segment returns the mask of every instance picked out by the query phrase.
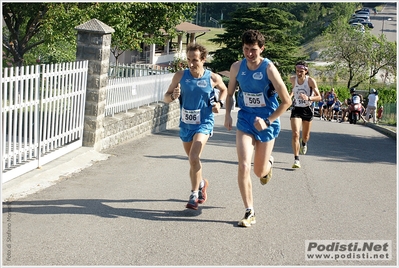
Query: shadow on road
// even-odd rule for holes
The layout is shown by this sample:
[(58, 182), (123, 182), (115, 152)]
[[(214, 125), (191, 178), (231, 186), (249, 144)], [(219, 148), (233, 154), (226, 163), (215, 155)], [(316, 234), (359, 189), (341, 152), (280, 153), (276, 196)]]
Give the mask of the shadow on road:
[[(375, 162), (384, 163), (396, 164), (396, 150), (392, 150), (392, 146), (397, 146), (394, 140), (390, 146), (385, 142), (380, 142), (386, 137), (370, 137), (359, 135), (325, 132), (318, 132), (312, 129), (307, 154), (328, 159), (328, 161), (362, 163), (366, 161), (371, 163)], [(208, 141), (207, 146), (213, 146), (230, 147), (235, 148), (235, 141), (236, 127), (229, 131), (221, 126), (214, 126), (214, 135)], [(277, 152), (289, 154), (293, 156), (291, 141), (292, 134), (291, 130), (282, 129), (278, 137), (275, 142), (273, 152)], [(187, 160), (186, 155), (157, 155), (145, 157), (160, 158), (167, 158), (183, 160)], [(237, 161), (225, 161), (222, 159), (200, 159), (204, 162), (219, 162), (227, 164), (237, 164)], [(169, 130), (156, 135), (179, 137), (178, 130)]]
[[(31, 201), (14, 201), (10, 203), (3, 203), (3, 213), (22, 213), (31, 214), (54, 215), (66, 214), (77, 215), (91, 215), (106, 218), (110, 218), (127, 217), (146, 220), (157, 221), (186, 222), (201, 222), (205, 223), (212, 222), (236, 225), (237, 221), (223, 221), (207, 219), (199, 219), (194, 217), (201, 215), (203, 210), (216, 209), (221, 209), (221, 207), (217, 207), (202, 205), (196, 210), (183, 209), (181, 210), (155, 210), (139, 208), (125, 208), (133, 204), (142, 204), (154, 202), (159, 202), (186, 203), (186, 200), (173, 199), (161, 200), (130, 199), (120, 200), (93, 199), (68, 199), (64, 200), (53, 200)], [(111, 205), (120, 206), (124, 207), (114, 207)]]

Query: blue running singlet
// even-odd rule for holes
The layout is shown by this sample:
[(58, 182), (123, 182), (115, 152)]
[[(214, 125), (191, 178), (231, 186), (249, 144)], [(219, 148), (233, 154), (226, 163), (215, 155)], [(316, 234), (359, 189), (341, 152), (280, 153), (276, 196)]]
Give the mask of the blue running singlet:
[[(214, 90), (211, 81), (211, 73), (209, 70), (205, 70), (204, 75), (199, 78), (194, 78), (191, 74), (189, 69), (186, 69), (180, 81), (181, 92), (180, 103), (180, 121), (179, 126), (182, 130), (180, 134), (188, 132), (192, 134), (197, 132), (207, 134), (211, 134), (214, 126), (214, 115), (212, 111), (211, 99), (214, 95)], [(181, 137), (186, 142), (188, 137), (184, 139)]]
[(253, 125), (256, 116), (263, 118), (267, 118), (278, 108), (279, 104), (277, 99), (277, 95), (267, 75), (266, 70), (268, 65), (271, 61), (265, 58), (258, 68), (255, 70), (249, 70), (247, 67), (247, 60), (243, 59), (240, 65), (239, 71), (236, 78), (239, 85), (239, 90), (237, 96), (237, 102), (240, 109), (238, 113), (237, 129), (253, 135), (258, 140), (264, 142), (269, 141), (278, 136), (281, 128), (279, 118), (274, 121), (269, 128), (259, 132)]

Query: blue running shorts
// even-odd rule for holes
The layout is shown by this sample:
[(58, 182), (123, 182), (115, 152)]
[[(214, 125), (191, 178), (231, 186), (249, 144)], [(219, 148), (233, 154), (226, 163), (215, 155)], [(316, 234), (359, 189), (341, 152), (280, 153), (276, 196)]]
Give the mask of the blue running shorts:
[[(253, 135), (255, 139), (260, 141), (263, 142), (267, 142), (272, 140), (279, 136), (278, 135), (281, 129), (280, 121), (281, 120), (277, 119), (271, 124), (271, 126), (262, 131), (258, 131), (254, 126), (254, 122), (257, 115), (240, 110), (238, 113), (237, 122), (237, 129), (244, 132), (245, 133)], [(263, 116), (258, 116), (261, 117)]]
[(203, 127), (201, 127), (198, 129), (193, 130), (184, 128), (180, 128), (180, 139), (184, 142), (190, 142), (192, 141), (195, 134), (200, 133), (207, 135), (210, 135), (211, 138), (213, 134), (213, 129), (206, 128), (205, 126)]

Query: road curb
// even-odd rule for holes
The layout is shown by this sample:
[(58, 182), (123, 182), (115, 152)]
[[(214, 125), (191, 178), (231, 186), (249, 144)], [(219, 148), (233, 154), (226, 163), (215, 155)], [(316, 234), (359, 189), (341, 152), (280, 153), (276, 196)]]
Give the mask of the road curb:
[(101, 153), (96, 151), (92, 148), (88, 147), (82, 147), (75, 150), (70, 153), (42, 166), (40, 169), (36, 169), (2, 184), (2, 202), (10, 202), (40, 191), (55, 184), (60, 180), (74, 173), (76, 173), (90, 166), (95, 162), (108, 159), (110, 155)]
[(380, 125), (372, 123), (366, 123), (365, 125), (376, 130), (385, 135), (396, 140), (397, 137), (396, 132), (386, 127), (384, 127)]

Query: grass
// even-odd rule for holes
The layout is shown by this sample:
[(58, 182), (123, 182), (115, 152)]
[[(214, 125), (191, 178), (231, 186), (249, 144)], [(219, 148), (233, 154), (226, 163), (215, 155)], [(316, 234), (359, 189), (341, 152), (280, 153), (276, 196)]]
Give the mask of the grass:
[(390, 126), (396, 126), (397, 124), (396, 117), (395, 115), (391, 115), (388, 117), (383, 117), (380, 122), (380, 124), (386, 124)]
[(206, 32), (203, 36), (198, 37), (196, 41), (200, 44), (206, 47), (206, 49), (210, 52), (216, 51), (218, 49), (222, 48), (224, 45), (222, 47), (218, 44), (212, 42), (209, 40), (218, 37), (215, 35), (220, 34), (221, 34), (225, 32), (225, 29), (223, 28), (209, 28), (210, 30), (210, 32)]

